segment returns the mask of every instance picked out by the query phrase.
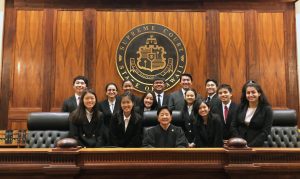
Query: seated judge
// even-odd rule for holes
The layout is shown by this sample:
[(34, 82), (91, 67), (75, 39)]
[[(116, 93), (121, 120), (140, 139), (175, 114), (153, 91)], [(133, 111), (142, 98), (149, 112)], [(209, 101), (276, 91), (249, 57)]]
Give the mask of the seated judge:
[(117, 113), (120, 109), (120, 102), (121, 100), (119, 96), (117, 96), (118, 94), (118, 89), (115, 83), (108, 83), (106, 86), (106, 93), (107, 99), (106, 99), (99, 104), (99, 110), (103, 112), (104, 116), (104, 124), (108, 127), (110, 126), (110, 122), (111, 120), (112, 114)]
[(121, 95), (121, 108), (118, 113), (113, 114), (111, 119), (109, 131), (110, 133), (110, 144), (111, 146), (122, 147), (141, 147), (142, 141), (142, 117), (133, 109), (134, 107), (133, 95), (129, 92), (125, 92), (125, 93)]
[(139, 107), (139, 113), (143, 118), (143, 114), (146, 110), (147, 111), (157, 110), (157, 103), (155, 99), (155, 94), (152, 92), (149, 91), (145, 93), (142, 98), (141, 103)]
[(198, 147), (223, 147), (223, 126), (220, 118), (218, 114), (214, 114), (211, 112), (208, 104), (204, 102), (200, 102), (195, 105), (195, 121), (193, 126), (194, 128), (195, 139), (194, 142), (197, 148)]
[(271, 107), (262, 89), (259, 84), (255, 83), (249, 83), (245, 85), (245, 93), (243, 93), (241, 98), (241, 102), (237, 109), (236, 116), (231, 125), (231, 131), (234, 137), (240, 137), (246, 140), (249, 147), (262, 147), (268, 135), (271, 131), (271, 127), (273, 122), (273, 115)]
[(69, 136), (77, 140), (79, 146), (86, 147), (99, 147), (104, 146), (107, 142), (104, 136), (104, 127), (103, 114), (98, 110), (96, 106), (97, 100), (96, 94), (91, 89), (86, 89), (82, 94), (78, 108), (70, 114), (69, 118), (70, 124), (70, 131)]
[(79, 104), (80, 98), (83, 92), (88, 86), (88, 79), (86, 77), (82, 76), (78, 76), (73, 79), (73, 89), (75, 94), (64, 101), (63, 104), (61, 111), (63, 112), (67, 112), (71, 113), (73, 111), (77, 108)]
[(157, 114), (159, 124), (156, 126), (147, 130), (144, 136), (143, 142), (143, 146), (146, 147), (171, 148), (175, 148), (179, 147), (183, 148), (188, 146), (188, 142), (186, 138), (182, 129), (171, 124), (172, 118), (172, 111), (166, 106), (162, 106), (162, 107), (158, 109)]

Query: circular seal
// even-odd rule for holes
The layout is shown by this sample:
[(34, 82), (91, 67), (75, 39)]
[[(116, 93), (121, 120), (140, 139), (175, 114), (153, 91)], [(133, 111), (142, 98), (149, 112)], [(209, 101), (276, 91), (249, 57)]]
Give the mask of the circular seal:
[(159, 24), (143, 24), (132, 29), (122, 38), (117, 49), (116, 60), (116, 64), (118, 72), (122, 79), (132, 81), (134, 87), (137, 91), (144, 92), (152, 89), (153, 79), (157, 76), (164, 78), (165, 82), (166, 90), (170, 89), (177, 84), (180, 79), (180, 75), (185, 71), (187, 61), (186, 56), (186, 50), (182, 41), (178, 35), (175, 32), (168, 28)]

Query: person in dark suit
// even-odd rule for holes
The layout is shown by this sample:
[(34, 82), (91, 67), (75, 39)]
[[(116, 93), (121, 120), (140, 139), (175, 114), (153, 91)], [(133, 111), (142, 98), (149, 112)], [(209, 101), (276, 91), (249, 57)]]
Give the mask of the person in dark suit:
[(198, 101), (196, 105), (195, 103), (195, 110), (194, 108), (195, 114), (195, 119), (193, 127), (194, 127), (195, 140), (194, 141), (196, 147), (223, 147), (223, 126), (220, 118), (219, 115), (210, 112), (209, 104), (202, 102), (198, 103)]
[(194, 135), (193, 123), (194, 119), (194, 106), (196, 102), (196, 100), (197, 92), (193, 89), (187, 89), (185, 93), (185, 105), (182, 112), (182, 117), (184, 121), (184, 125), (182, 128), (189, 143), (189, 147), (193, 147), (195, 146), (194, 139), (195, 136)]
[(113, 115), (111, 119), (110, 128), (110, 145), (120, 147), (140, 147), (142, 143), (142, 119), (140, 115), (134, 111), (134, 107), (133, 96), (130, 92), (125, 92), (125, 93), (121, 95), (121, 108), (119, 112), (114, 114)]
[(100, 147), (105, 146), (107, 142), (104, 136), (104, 127), (103, 114), (98, 110), (96, 105), (97, 101), (96, 94), (92, 90), (88, 89), (83, 92), (80, 101), (80, 103), (77, 109), (71, 113), (69, 117), (70, 125), (70, 131), (69, 136), (77, 140), (79, 146), (86, 147)]
[(218, 86), (218, 82), (216, 80), (212, 79), (207, 79), (206, 82), (206, 90), (207, 96), (205, 100), (205, 102), (209, 104), (212, 109), (215, 105), (216, 105), (220, 103), (220, 99), (219, 99), (217, 94), (216, 94)]
[(155, 99), (153, 98), (155, 98), (155, 94), (152, 92), (149, 91), (145, 93), (142, 98), (139, 108), (139, 114), (143, 117), (144, 110), (145, 111), (150, 111), (157, 110), (157, 103)]
[(107, 99), (103, 100), (100, 104), (99, 102), (99, 110), (103, 112), (104, 116), (104, 123), (107, 127), (111, 126), (109, 125), (111, 120), (112, 114), (119, 112), (121, 103), (121, 100), (119, 96), (117, 96), (118, 94), (118, 89), (115, 83), (108, 83), (106, 86), (106, 93)]
[(124, 80), (122, 84), (122, 86), (124, 93), (129, 92), (132, 94), (134, 105), (136, 108), (136, 110), (138, 110), (137, 108), (139, 105), (141, 101), (141, 99), (137, 96), (133, 94), (133, 90), (134, 88), (132, 82), (129, 80)]
[(270, 133), (273, 120), (273, 114), (272, 109), (262, 89), (259, 84), (255, 83), (248, 83), (245, 87), (245, 94), (242, 93), (241, 102), (237, 109), (236, 118), (232, 121), (231, 128), (232, 133), (234, 137), (240, 137), (246, 140), (249, 147), (262, 147), (267, 137)]
[(73, 79), (73, 87), (75, 94), (67, 99), (65, 101), (64, 99), (63, 105), (61, 111), (63, 112), (67, 112), (71, 113), (73, 111), (78, 107), (80, 99), (81, 96), (83, 91), (88, 87), (88, 79), (86, 77), (82, 76), (78, 76)]
[(237, 104), (235, 103), (231, 100), (232, 94), (232, 89), (230, 85), (226, 84), (222, 84), (218, 87), (217, 92), (218, 96), (221, 102), (220, 102), (212, 108), (211, 109), (212, 112), (218, 114), (220, 117), (223, 124), (223, 140), (228, 140), (231, 136), (230, 129), (232, 120), (234, 119), (236, 114)]
[(144, 136), (143, 142), (143, 146), (146, 147), (151, 147), (170, 148), (186, 147), (188, 146), (188, 142), (181, 128), (173, 125), (171, 124), (172, 118), (172, 111), (166, 106), (162, 106), (162, 107), (158, 109), (157, 113), (159, 124), (156, 126), (147, 130)]
[(165, 94), (164, 90), (165, 88), (165, 79), (161, 77), (155, 77), (153, 81), (153, 89), (155, 96), (155, 98), (154, 98), (157, 104), (157, 106), (158, 108), (162, 106), (163, 105), (168, 105), (168, 103), (169, 95)]
[[(182, 87), (181, 89), (170, 94), (168, 103), (168, 107), (172, 110), (175, 110), (182, 111), (185, 104), (184, 95), (186, 90), (192, 87), (192, 75), (187, 73), (183, 73), (185, 74), (182, 74), (180, 79), (180, 83)], [(201, 97), (198, 93), (197, 97), (197, 101), (201, 101)]]

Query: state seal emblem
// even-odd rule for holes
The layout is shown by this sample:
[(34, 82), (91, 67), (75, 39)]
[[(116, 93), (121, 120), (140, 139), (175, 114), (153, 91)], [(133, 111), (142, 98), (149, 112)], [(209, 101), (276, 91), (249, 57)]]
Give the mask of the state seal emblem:
[(153, 79), (157, 76), (161, 77), (165, 79), (166, 90), (171, 89), (180, 80), (180, 76), (185, 70), (187, 61), (186, 56), (186, 50), (182, 41), (176, 33), (170, 29), (162, 25), (156, 24), (143, 24), (132, 29), (122, 38), (117, 49), (116, 60), (116, 66), (119, 74), (123, 80), (131, 80), (135, 89), (141, 92), (152, 90)]

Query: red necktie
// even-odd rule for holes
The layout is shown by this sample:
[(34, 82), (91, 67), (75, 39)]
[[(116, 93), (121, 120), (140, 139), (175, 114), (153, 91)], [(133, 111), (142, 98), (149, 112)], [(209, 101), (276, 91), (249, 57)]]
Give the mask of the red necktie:
[(226, 105), (224, 108), (224, 121), (226, 122), (228, 114), (228, 107)]

